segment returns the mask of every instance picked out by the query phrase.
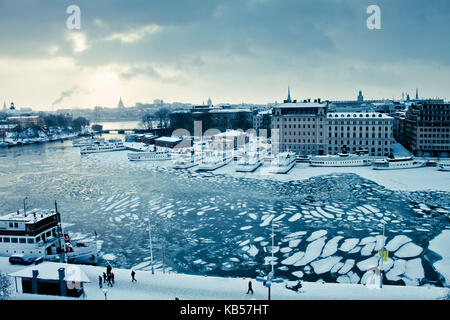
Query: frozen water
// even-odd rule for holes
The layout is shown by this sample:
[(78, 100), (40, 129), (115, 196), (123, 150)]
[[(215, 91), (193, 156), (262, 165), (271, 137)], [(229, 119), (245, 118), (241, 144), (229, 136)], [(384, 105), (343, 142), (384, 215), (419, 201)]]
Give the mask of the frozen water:
[(406, 243), (412, 241), (410, 238), (404, 235), (398, 235), (388, 242), (385, 248), (389, 251), (392, 252), (396, 251), (397, 249)]
[(413, 243), (409, 242), (401, 247), (398, 251), (395, 252), (395, 256), (399, 257), (400, 258), (408, 258), (415, 257), (421, 254), (423, 250), (422, 248), (417, 245)]
[(346, 252), (350, 251), (351, 250), (359, 243), (359, 239), (355, 238), (349, 238), (351, 239), (346, 239), (339, 249), (340, 250)]
[(353, 267), (355, 263), (355, 260), (353, 259), (347, 259), (342, 267), (342, 268), (339, 269), (338, 273), (341, 274), (347, 274)]
[(300, 260), (294, 263), (294, 266), (302, 266), (308, 264), (312, 261), (319, 257), (323, 248), (325, 244), (325, 237), (322, 237), (312, 242), (308, 245), (304, 255)]
[(341, 236), (335, 236), (335, 237), (328, 241), (323, 250), (321, 257), (327, 257), (332, 255), (336, 253), (337, 251), (338, 246), (338, 242), (344, 238)]
[(376, 243), (374, 242), (373, 242), (366, 244), (361, 250), (361, 255), (363, 256), (367, 256), (371, 255), (372, 252), (374, 248)]
[(327, 234), (327, 231), (325, 230), (318, 230), (320, 231), (316, 231), (311, 234), (310, 237), (307, 238), (306, 241), (310, 242), (315, 240), (321, 237), (322, 237)]
[(317, 260), (311, 263), (311, 265), (313, 268), (315, 273), (318, 274), (322, 274), (327, 272), (331, 270), (334, 265), (335, 265), (342, 260), (342, 257), (335, 256), (331, 256), (320, 260)]

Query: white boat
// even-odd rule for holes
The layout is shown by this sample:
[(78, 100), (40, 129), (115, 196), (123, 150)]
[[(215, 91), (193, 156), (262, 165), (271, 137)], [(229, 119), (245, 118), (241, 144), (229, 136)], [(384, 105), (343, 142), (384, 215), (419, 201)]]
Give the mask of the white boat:
[(411, 157), (400, 157), (396, 158), (392, 158), (378, 159), (373, 162), (373, 169), (378, 170), (388, 170), (403, 169), (416, 168), (426, 166), (426, 161), (424, 160), (417, 160)]
[(310, 165), (317, 167), (349, 167), (368, 166), (372, 164), (372, 161), (366, 156), (361, 156), (353, 154), (347, 154), (341, 153), (337, 155), (315, 156), (310, 159)]
[(258, 153), (252, 153), (246, 152), (237, 162), (236, 169), (234, 169), (238, 172), (251, 172), (255, 171), (258, 167), (262, 165), (263, 160), (260, 157)]
[(437, 166), (439, 171), (450, 171), (450, 161), (446, 161), (448, 162), (439, 162)]
[(295, 153), (289, 152), (281, 152), (283, 153), (278, 153), (275, 157), (271, 162), (269, 169), (270, 174), (271, 173), (275, 173), (284, 174), (288, 172), (296, 163), (296, 158)]
[(72, 142), (73, 147), (81, 147), (90, 146), (96, 143), (96, 142), (101, 143), (105, 143), (105, 139), (103, 138), (84, 138), (80, 139), (74, 140)]
[(104, 152), (108, 152), (125, 150), (126, 148), (121, 140), (111, 139), (104, 143), (96, 142), (93, 144), (89, 146), (81, 147), (80, 152), (82, 154), (99, 153)]
[(55, 210), (43, 210), (39, 209), (27, 210), (20, 210), (0, 217), (0, 256), (22, 255), (30, 255), (36, 258), (41, 256), (45, 260), (73, 263), (92, 264), (97, 264), (97, 245), (96, 241), (89, 241), (87, 242), (71, 240), (69, 234), (63, 231), (60, 214), (55, 207)]
[(148, 148), (147, 151), (139, 152), (132, 152), (127, 154), (129, 160), (132, 161), (162, 161), (171, 159), (171, 154), (169, 150), (164, 148), (156, 148), (156, 146), (155, 145), (153, 149)]

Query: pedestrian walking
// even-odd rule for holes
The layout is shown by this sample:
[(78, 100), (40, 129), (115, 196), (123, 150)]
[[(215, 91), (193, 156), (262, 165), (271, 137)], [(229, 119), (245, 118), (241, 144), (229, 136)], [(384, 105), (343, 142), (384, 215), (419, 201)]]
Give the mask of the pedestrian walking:
[(102, 288), (102, 284), (103, 280), (102, 282), (102, 276), (101, 275), (97, 278), (99, 278), (99, 288)]
[(135, 274), (136, 274), (134, 270), (131, 271), (132, 282), (137, 282), (137, 280), (135, 278)]
[(111, 272), (111, 279), (113, 286), (114, 284), (114, 273)]
[(111, 275), (110, 274), (112, 270), (112, 268), (110, 264), (109, 263), (106, 269), (107, 273), (106, 271), (107, 275)]
[(113, 286), (111, 280), (111, 275), (110, 273), (107, 277), (107, 285), (112, 287)]
[(250, 280), (248, 284), (248, 289), (247, 293), (248, 295), (250, 291), (253, 296), (254, 291), (253, 293), (252, 284), (252, 283)]
[(107, 276), (105, 272), (103, 272), (103, 283), (105, 283), (106, 285), (107, 281)]

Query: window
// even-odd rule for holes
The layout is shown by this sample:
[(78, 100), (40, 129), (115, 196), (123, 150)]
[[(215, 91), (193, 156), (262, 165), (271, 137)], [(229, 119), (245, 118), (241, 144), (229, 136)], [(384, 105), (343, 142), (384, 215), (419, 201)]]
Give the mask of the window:
[(18, 238), (11, 238), (11, 242), (14, 243), (18, 243)]
[(19, 238), (19, 243), (23, 243), (22, 244), (26, 243), (26, 238)]
[(15, 229), (16, 228), (18, 228), (18, 223), (16, 221), (14, 224)]
[(5, 237), (4, 239), (3, 237), (3, 242), (8, 243), (10, 243), (10, 238)]
[(28, 244), (33, 244), (34, 243), (34, 239), (32, 238), (28, 238), (27, 241)]

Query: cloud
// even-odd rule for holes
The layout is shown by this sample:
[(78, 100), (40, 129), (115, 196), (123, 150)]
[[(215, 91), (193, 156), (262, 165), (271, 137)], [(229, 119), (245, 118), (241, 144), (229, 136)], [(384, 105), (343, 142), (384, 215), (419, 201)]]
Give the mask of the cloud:
[(72, 43), (72, 49), (75, 54), (80, 53), (84, 51), (89, 47), (87, 39), (84, 33), (79, 31), (74, 31), (72, 30), (67, 32), (67, 40)]
[(70, 97), (73, 94), (79, 90), (79, 87), (77, 86), (75, 86), (71, 88), (62, 92), (61, 93), (59, 97), (52, 103), (52, 106), (56, 105), (60, 103), (66, 98)]
[(133, 31), (125, 33), (115, 33), (105, 38), (108, 41), (119, 40), (124, 43), (130, 43), (138, 41), (144, 38), (149, 35), (154, 34), (158, 32), (162, 29), (161, 27), (155, 24), (151, 24), (153, 25), (148, 25)]

